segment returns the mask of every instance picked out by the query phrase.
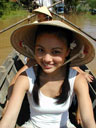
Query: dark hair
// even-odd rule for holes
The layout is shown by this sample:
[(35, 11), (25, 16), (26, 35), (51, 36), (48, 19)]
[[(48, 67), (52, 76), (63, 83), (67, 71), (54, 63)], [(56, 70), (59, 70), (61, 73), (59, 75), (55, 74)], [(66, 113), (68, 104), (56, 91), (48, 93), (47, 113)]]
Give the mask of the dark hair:
[[(65, 40), (66, 38), (67, 44), (68, 49), (70, 47), (70, 43), (71, 43), (73, 39), (72, 38), (72, 32), (66, 29), (65, 28), (65, 32), (63, 28), (53, 26), (49, 26), (43, 25), (45, 26), (39, 26), (37, 30), (35, 41), (36, 42), (37, 35), (38, 36), (42, 34), (47, 33), (52, 34), (52, 33), (56, 35), (60, 40)], [(61, 92), (59, 96), (55, 97), (57, 100), (57, 102), (55, 103), (59, 104), (64, 103), (67, 99), (70, 91), (70, 87), (68, 79), (69, 73), (69, 71), (70, 63), (67, 63), (66, 66), (66, 73), (64, 81), (61, 87), (60, 93)], [(33, 93), (33, 97), (34, 101), (38, 106), (39, 104), (39, 99), (38, 92), (40, 88), (40, 75), (42, 70), (40, 66), (38, 64), (36, 79), (34, 85), (35, 83), (35, 85), (32, 92)], [(67, 61), (70, 57), (70, 53), (66, 58)]]

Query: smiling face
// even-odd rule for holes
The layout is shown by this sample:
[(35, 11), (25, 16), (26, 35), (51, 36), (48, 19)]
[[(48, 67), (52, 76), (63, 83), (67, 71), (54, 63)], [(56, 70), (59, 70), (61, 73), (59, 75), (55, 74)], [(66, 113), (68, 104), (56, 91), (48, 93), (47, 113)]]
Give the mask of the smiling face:
[(57, 71), (61, 69), (59, 68), (64, 64), (65, 58), (68, 55), (69, 51), (66, 44), (66, 39), (62, 40), (61, 40), (54, 34), (42, 33), (44, 34), (41, 34), (37, 37), (36, 41), (35, 50), (35, 57), (37, 62), (42, 68), (45, 73), (52, 73)]

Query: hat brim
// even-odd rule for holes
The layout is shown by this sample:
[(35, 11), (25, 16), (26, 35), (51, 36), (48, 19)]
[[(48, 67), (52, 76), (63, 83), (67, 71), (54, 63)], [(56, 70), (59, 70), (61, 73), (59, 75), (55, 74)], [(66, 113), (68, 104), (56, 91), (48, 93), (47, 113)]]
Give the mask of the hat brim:
[(86, 53), (84, 53), (84, 57), (78, 57), (71, 61), (70, 67), (71, 66), (78, 66), (86, 64), (93, 60), (93, 59), (95, 55), (95, 51), (93, 46), (91, 42), (81, 33), (77, 31), (65, 23), (64, 23), (60, 21), (45, 21), (47, 22), (36, 23), (28, 24), (21, 27), (17, 29), (12, 33), (11, 38), (11, 43), (14, 48), (20, 53), (29, 58), (33, 58), (32, 54), (31, 54), (30, 50), (29, 50), (22, 46), (22, 42), (31, 49), (34, 50), (34, 46), (33, 46), (35, 38), (35, 36), (38, 26), (43, 25), (49, 25), (63, 28), (73, 32), (74, 40), (75, 38), (77, 46), (72, 50), (71, 51), (70, 56), (72, 57), (76, 54), (81, 51), (82, 46), (84, 46), (84, 51), (82, 51)]

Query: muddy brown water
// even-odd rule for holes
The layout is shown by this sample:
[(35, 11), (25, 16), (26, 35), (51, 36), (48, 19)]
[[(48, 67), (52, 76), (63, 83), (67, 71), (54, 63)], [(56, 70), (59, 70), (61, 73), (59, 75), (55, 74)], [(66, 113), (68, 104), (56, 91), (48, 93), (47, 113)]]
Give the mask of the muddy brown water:
[[(65, 18), (67, 19), (77, 26), (84, 31), (90, 35), (94, 38), (96, 38), (96, 15), (91, 16), (93, 15), (91, 15), (88, 17), (84, 15), (78, 14), (80, 15), (72, 14), (70, 15), (66, 15)], [(5, 59), (6, 59), (8, 55), (13, 49), (10, 43), (10, 36), (13, 30), (20, 26), (22, 24), (18, 25), (13, 28), (12, 28), (9, 30), (0, 34), (0, 65), (2, 65), (3, 64)], [(20, 20), (22, 19), (19, 18), (12, 18), (14, 19), (0, 20), (0, 30), (1, 30), (15, 23)], [(96, 55), (94, 59), (92, 62), (87, 65), (91, 71), (92, 71), (95, 76), (96, 76)], [(96, 51), (96, 41), (94, 41), (91, 39), (92, 42), (95, 48)], [(27, 23), (28, 22), (24, 22), (23, 24)]]
[[(10, 52), (12, 52), (13, 49), (10, 42), (10, 38), (11, 34), (15, 29), (24, 24), (27, 24), (28, 23), (28, 19), (27, 21), (25, 21), (22, 23), (18, 25), (17, 25), (14, 27), (10, 29), (9, 29), (6, 31), (0, 34), (0, 65), (2, 65)], [(4, 20), (0, 20), (0, 31), (5, 29), (6, 28), (7, 28), (12, 25), (18, 22), (19, 20), (20, 22), (23, 18), (22, 19), (17, 17), (16, 18)], [(26, 16), (25, 18), (27, 18)], [(33, 20), (34, 22), (34, 19)]]

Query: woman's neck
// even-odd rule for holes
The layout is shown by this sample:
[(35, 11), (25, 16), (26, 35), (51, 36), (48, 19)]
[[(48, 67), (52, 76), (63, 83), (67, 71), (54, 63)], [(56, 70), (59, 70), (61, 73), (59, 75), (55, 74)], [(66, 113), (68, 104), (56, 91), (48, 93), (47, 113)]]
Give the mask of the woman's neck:
[(66, 71), (66, 67), (62, 66), (64, 67), (62, 67), (58, 70), (54, 71), (56, 72), (50, 73), (46, 73), (42, 71), (41, 76), (42, 78), (43, 76), (45, 80), (46, 79), (47, 81), (47, 79), (51, 81), (56, 80), (60, 80), (64, 79)]

